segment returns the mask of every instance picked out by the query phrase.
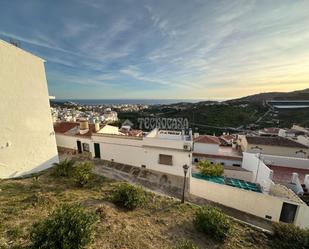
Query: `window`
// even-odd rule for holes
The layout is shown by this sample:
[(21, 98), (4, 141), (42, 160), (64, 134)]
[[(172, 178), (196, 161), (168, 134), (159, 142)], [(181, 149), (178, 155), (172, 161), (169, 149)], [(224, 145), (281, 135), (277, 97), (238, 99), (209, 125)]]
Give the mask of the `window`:
[(159, 164), (169, 165), (173, 165), (172, 158), (172, 156), (170, 155), (159, 154)]
[(83, 143), (83, 151), (89, 152), (89, 144), (85, 143)]

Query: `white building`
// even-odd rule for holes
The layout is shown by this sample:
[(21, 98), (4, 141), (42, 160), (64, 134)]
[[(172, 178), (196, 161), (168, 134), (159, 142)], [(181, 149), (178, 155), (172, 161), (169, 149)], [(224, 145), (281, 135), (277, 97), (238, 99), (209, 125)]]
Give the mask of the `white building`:
[(242, 160), (242, 156), (236, 149), (231, 146), (221, 146), (221, 143), (218, 137), (214, 136), (206, 135), (197, 135), (194, 139), (193, 160), (196, 163), (201, 160), (207, 160), (211, 162), (209, 163), (216, 164), (220, 164), (226, 166), (233, 166), (240, 167)]
[(148, 169), (174, 175), (178, 175), (183, 176), (183, 164), (191, 165), (192, 157), (192, 139), (190, 135), (185, 135), (181, 132), (173, 131), (154, 130), (144, 137), (139, 134), (136, 136), (128, 135), (124, 135), (115, 127), (106, 125), (96, 129), (94, 125), (90, 124), (88, 132), (81, 134), (80, 129), (77, 123), (72, 123), (62, 122), (64, 123), (55, 124), (55, 128), (57, 143), (59, 147), (71, 149), (78, 152), (89, 151), (93, 157), (101, 159)]
[(0, 178), (6, 178), (15, 177), (30, 173), (36, 172), (44, 169), (50, 167), (52, 163), (58, 162), (58, 156), (54, 132), (53, 133), (52, 118), (50, 113), (49, 98), (44, 65), (44, 60), (8, 43), (0, 40), (0, 97), (1, 101), (0, 108), (0, 113), (2, 117), (0, 124)]
[(107, 122), (114, 122), (118, 121), (118, 119), (117, 112), (111, 110), (111, 108), (108, 108), (104, 110), (104, 115), (103, 113), (104, 121)]

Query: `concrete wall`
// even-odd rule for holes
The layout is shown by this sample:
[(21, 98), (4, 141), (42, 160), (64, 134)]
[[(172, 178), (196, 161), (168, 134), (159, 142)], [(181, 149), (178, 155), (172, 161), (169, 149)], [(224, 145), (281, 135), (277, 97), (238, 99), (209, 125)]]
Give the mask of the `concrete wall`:
[(190, 194), (218, 203), (222, 205), (236, 209), (262, 218), (266, 218), (266, 216), (270, 216), (272, 221), (279, 221), (283, 203), (285, 202), (293, 204), (298, 206), (298, 210), (295, 219), (294, 224), (304, 228), (309, 228), (309, 207), (304, 204), (295, 203), (286, 199), (280, 198), (262, 193), (258, 193), (237, 188), (221, 184), (214, 183), (192, 177), (190, 179)]
[[(262, 148), (262, 153), (268, 155), (273, 155), (289, 157), (303, 158), (305, 156), (301, 153), (295, 153), (301, 149), (302, 148), (294, 148), (279, 146), (258, 145), (254, 144), (248, 144), (244, 142), (242, 142), (242, 150), (245, 152), (253, 153), (257, 153), (258, 151), (255, 149), (251, 149), (251, 147), (253, 147), (257, 146), (261, 148)], [(302, 149), (305, 153), (306, 151), (306, 156), (309, 155), (309, 149)], [(242, 141), (245, 140), (244, 138)]]
[[(100, 143), (101, 159), (106, 160), (114, 160), (114, 162), (126, 164), (138, 167), (142, 167), (143, 164), (147, 169), (149, 169), (169, 174), (183, 176), (183, 170), (182, 166), (185, 164), (191, 165), (191, 152), (185, 151), (182, 149), (176, 149), (164, 147), (159, 147), (160, 144), (149, 143), (150, 137), (145, 144), (145, 139), (137, 139), (107, 136), (100, 136), (94, 135), (92, 138), (94, 143)], [(172, 155), (173, 159), (173, 165), (163, 165), (158, 162), (159, 158), (159, 154)], [(172, 141), (174, 142), (178, 142), (180, 141)]]
[(210, 144), (194, 142), (194, 153), (198, 153), (211, 154), (218, 154), (219, 149), (219, 145), (217, 144)]
[(266, 155), (262, 154), (261, 157), (264, 161), (267, 164), (277, 166), (289, 167), (292, 168), (305, 169), (309, 170), (309, 159), (302, 158), (288, 157), (279, 156), (271, 155)]
[(217, 163), (219, 164), (223, 164), (225, 166), (235, 166), (236, 164), (241, 165), (242, 163), (242, 159), (237, 160), (231, 159), (227, 159), (222, 156), (222, 158), (212, 157), (210, 156), (212, 155), (203, 156), (199, 156), (193, 155), (193, 161), (194, 163), (196, 158), (198, 161), (205, 160), (212, 162), (215, 164)]
[(71, 136), (67, 135), (59, 134), (56, 133), (56, 140), (57, 146), (61, 147), (66, 148), (77, 150), (77, 141), (81, 141), (82, 144), (85, 143), (89, 144), (89, 147), (90, 151), (94, 157), (94, 148), (92, 140), (87, 138)]
[(253, 173), (253, 177), (252, 182), (256, 182), (260, 184), (263, 188), (263, 191), (269, 191), (270, 188), (273, 183), (272, 180), (272, 170), (267, 167), (262, 160), (259, 159), (257, 154), (247, 153), (244, 152), (243, 155), (242, 168), (252, 172)]
[(43, 60), (12, 45), (0, 40), (0, 97), (1, 101), (0, 108), (1, 117), (0, 128), (0, 178), (16, 177), (21, 175), (38, 171), (49, 167), (53, 163), (58, 161), (58, 156), (49, 103), (49, 98)]
[(251, 182), (253, 177), (253, 173), (248, 171), (242, 171), (236, 170), (224, 169), (224, 171), (223, 175), (230, 178), (234, 178), (242, 180)]
[(299, 226), (303, 228), (309, 228), (309, 207), (305, 205), (300, 205), (297, 212), (297, 216), (294, 224)]
[(240, 189), (235, 187), (231, 187), (226, 185), (218, 184), (203, 180), (191, 177), (190, 182), (190, 193), (192, 194), (220, 204), (240, 210), (263, 218), (267, 215), (272, 217), (271, 221), (279, 221), (282, 205), (282, 200), (268, 195)]

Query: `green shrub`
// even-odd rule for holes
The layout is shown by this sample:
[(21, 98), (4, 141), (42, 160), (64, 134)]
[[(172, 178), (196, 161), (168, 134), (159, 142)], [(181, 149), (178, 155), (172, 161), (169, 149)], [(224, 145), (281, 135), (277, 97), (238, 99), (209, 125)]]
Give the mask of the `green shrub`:
[(188, 240), (184, 240), (178, 243), (177, 244), (173, 249), (199, 249), (194, 243)]
[(205, 160), (206, 161), (200, 161), (197, 166), (197, 167), (203, 175), (212, 176), (221, 176), (224, 172), (224, 167), (222, 165), (218, 164), (216, 164), (212, 165), (209, 161)]
[(113, 191), (112, 196), (112, 200), (117, 206), (126, 208), (127, 209), (132, 210), (138, 207), (142, 207), (146, 200), (146, 196), (144, 191), (142, 188), (138, 187), (132, 185), (127, 183), (124, 183), (120, 185)]
[(7, 229), (7, 234), (10, 239), (15, 240), (20, 237), (22, 236), (23, 232), (23, 230), (22, 229), (18, 227), (13, 227), (15, 228), (12, 228), (8, 230)]
[(231, 231), (232, 227), (232, 223), (231, 219), (220, 210), (216, 208), (208, 207), (204, 207), (202, 208), (201, 208), (196, 212), (194, 220), (194, 224), (198, 230), (208, 235), (212, 236), (216, 239), (220, 241), (222, 241), (228, 236)]
[(34, 224), (30, 233), (30, 238), (32, 243), (31, 248), (36, 249), (81, 249), (90, 243), (94, 235), (93, 226), (97, 218), (92, 214), (85, 212), (85, 210), (78, 205), (72, 205), (64, 204), (58, 208), (50, 215), (45, 219), (39, 222)]
[(78, 163), (74, 168), (74, 170), (72, 176), (73, 181), (79, 186), (82, 187), (88, 183), (91, 176), (93, 167), (94, 167), (93, 163), (89, 162), (86, 162), (82, 163)]
[(66, 159), (58, 163), (55, 163), (53, 164), (55, 168), (54, 169), (54, 175), (60, 177), (68, 177), (72, 173), (74, 164), (75, 162), (72, 160)]
[(277, 249), (277, 248), (284, 249), (308, 249), (309, 247), (309, 229), (302, 229), (292, 224), (277, 223), (273, 223), (273, 247)]

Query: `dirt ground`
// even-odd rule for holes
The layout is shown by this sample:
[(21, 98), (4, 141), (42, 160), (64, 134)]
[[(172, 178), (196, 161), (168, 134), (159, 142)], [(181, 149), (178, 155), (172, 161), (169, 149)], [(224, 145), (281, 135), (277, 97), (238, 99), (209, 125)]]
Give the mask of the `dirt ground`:
[(102, 211), (101, 217), (95, 228), (96, 232), (95, 239), (89, 248), (112, 249), (172, 249), (180, 241), (185, 239), (194, 242), (200, 249), (207, 248), (220, 248), (227, 249), (246, 248), (267, 249), (269, 242), (268, 236), (262, 232), (240, 223), (235, 222), (232, 234), (222, 243), (216, 242), (211, 236), (207, 236), (197, 231), (193, 225), (193, 217), (198, 206), (191, 204), (180, 204), (177, 200), (152, 193), (147, 193), (148, 199), (146, 206), (132, 211), (126, 211), (115, 206), (107, 200), (111, 190), (115, 188), (118, 182), (94, 174), (89, 185), (82, 188), (76, 188), (70, 179), (53, 177), (50, 170), (37, 177), (14, 180), (0, 180), (0, 248), (26, 248), (29, 243), (29, 232), (33, 223), (42, 219), (61, 203), (80, 203), (88, 210), (94, 212), (99, 206)]

